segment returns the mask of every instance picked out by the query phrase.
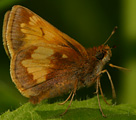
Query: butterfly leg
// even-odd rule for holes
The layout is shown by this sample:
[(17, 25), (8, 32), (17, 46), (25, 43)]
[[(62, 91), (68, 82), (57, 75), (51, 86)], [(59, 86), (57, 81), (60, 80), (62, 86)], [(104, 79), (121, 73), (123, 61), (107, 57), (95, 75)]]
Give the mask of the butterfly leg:
[[(66, 111), (61, 114), (61, 116), (64, 115), (67, 112), (70, 106), (70, 107), (74, 97), (77, 89), (78, 79), (76, 81), (74, 86), (74, 88), (71, 94), (72, 94), (72, 96), (70, 102), (66, 110), (65, 110)], [(73, 93), (73, 94), (72, 93)]]
[(73, 92), (73, 90), (72, 90), (67, 98), (64, 102), (58, 104), (61, 105), (62, 105), (66, 103), (70, 98)]
[[(110, 81), (112, 90), (112, 98), (115, 99), (116, 98), (116, 94), (114, 86), (110, 75), (108, 71), (106, 69), (102, 71), (97, 74), (98, 77), (99, 75), (106, 72)], [(101, 94), (102, 97), (106, 104), (110, 105), (105, 99), (103, 93), (100, 82), (99, 83), (99, 87)]]
[(98, 74), (107, 73), (109, 79), (111, 84), (112, 92), (112, 98), (115, 99), (116, 99), (116, 94), (114, 86), (110, 75), (108, 71), (106, 69), (102, 71)]
[(101, 94), (102, 97), (106, 104), (111, 105), (111, 104), (107, 102), (105, 98), (102, 90), (101, 83), (99, 81), (99, 87)]
[(96, 92), (98, 100), (99, 107), (101, 112), (104, 117), (106, 117), (103, 112), (100, 104), (99, 95), (99, 90), (100, 88), (101, 95), (105, 102), (108, 104), (104, 97), (103, 93), (100, 82), (100, 76), (99, 75), (106, 72), (110, 81), (112, 89), (112, 96), (114, 100), (116, 98), (116, 94), (114, 86), (110, 75), (108, 71), (106, 69), (102, 71), (97, 74), (96, 87)]
[(96, 91), (98, 102), (100, 111), (101, 111), (103, 117), (106, 117), (104, 113), (103, 112), (102, 108), (101, 107), (99, 96), (99, 89), (100, 77), (98, 75), (96, 82)]

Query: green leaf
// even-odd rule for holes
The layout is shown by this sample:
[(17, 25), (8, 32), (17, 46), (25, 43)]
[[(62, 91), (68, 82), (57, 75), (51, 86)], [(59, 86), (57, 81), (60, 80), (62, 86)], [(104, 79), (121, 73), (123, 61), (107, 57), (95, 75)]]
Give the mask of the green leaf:
[[(63, 119), (68, 120), (104, 120), (135, 120), (136, 118), (136, 106), (126, 104), (114, 105), (107, 105), (100, 97), (100, 100), (103, 111), (107, 116), (107, 118), (102, 117), (101, 113), (100, 113), (98, 104), (97, 99), (97, 97), (95, 97), (90, 99), (81, 101), (73, 101), (71, 106), (67, 113), (65, 115), (61, 116), (59, 115), (65, 111), (69, 103), (68, 101), (65, 105), (58, 105), (59, 102), (51, 104), (49, 104), (46, 100), (37, 105), (32, 105), (31, 103), (27, 103), (23, 105), (19, 108), (15, 110), (10, 112), (10, 111), (5, 112), (4, 114), (0, 116), (0, 120), (65, 120)], [(111, 102), (111, 100), (108, 100), (108, 102)]]

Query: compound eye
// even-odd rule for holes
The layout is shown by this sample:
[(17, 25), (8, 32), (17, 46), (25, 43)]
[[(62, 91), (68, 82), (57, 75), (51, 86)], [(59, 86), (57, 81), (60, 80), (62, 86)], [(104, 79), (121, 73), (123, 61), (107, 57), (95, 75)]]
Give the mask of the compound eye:
[(102, 60), (104, 57), (104, 52), (100, 52), (96, 54), (96, 58), (99, 60)]

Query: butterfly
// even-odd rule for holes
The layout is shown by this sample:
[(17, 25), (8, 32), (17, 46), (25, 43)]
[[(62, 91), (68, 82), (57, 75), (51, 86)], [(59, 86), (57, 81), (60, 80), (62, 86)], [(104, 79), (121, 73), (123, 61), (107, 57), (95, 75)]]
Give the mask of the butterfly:
[[(108, 76), (111, 83), (113, 98), (116, 98), (116, 93), (109, 73), (107, 70), (103, 70), (104, 65), (109, 61), (112, 55), (111, 48), (107, 45), (103, 44), (97, 47), (86, 49), (80, 44), (76, 41), (64, 33), (60, 31), (49, 23), (33, 12), (28, 9), (24, 7), (19, 5), (14, 5), (12, 10), (7, 12), (5, 15), (3, 29), (3, 42), (5, 50), (10, 59), (10, 72), (12, 80), (22, 95), (30, 99), (30, 103), (31, 102), (35, 104), (38, 103), (44, 99), (52, 98), (63, 95), (63, 94), (70, 93), (69, 97), (61, 104), (63, 104), (71, 98), (70, 104), (66, 110), (63, 114), (67, 111), (70, 106), (74, 96), (77, 90), (84, 87), (89, 87), (96, 83), (96, 92), (98, 99), (99, 106), (103, 116), (105, 116), (102, 110), (99, 100), (99, 89), (103, 98), (104, 98), (101, 86), (100, 81), (101, 74), (106, 73)], [(118, 67), (111, 64), (109, 65), (113, 67)], [(112, 35), (115, 30), (113, 30)]]

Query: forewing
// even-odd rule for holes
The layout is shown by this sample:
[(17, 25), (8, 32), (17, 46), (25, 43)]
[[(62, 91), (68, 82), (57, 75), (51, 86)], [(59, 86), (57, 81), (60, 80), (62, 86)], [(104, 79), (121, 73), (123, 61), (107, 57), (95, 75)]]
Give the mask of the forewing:
[(84, 58), (87, 57), (86, 49), (77, 42), (76, 41), (65, 34), (61, 32), (49, 23), (28, 9), (24, 7), (18, 5), (13, 7), (9, 16), (8, 23), (6, 31), (6, 35), (7, 43), (11, 56), (13, 56), (16, 52), (17, 51), (23, 47), (24, 48), (29, 46), (32, 45), (39, 44), (37, 45), (50, 44), (60, 46), (70, 47), (75, 51), (82, 57)]

